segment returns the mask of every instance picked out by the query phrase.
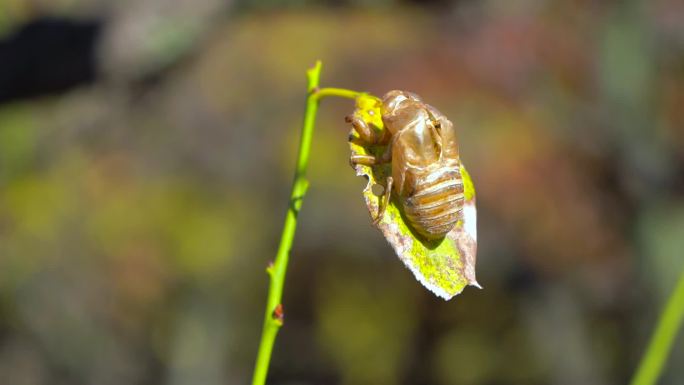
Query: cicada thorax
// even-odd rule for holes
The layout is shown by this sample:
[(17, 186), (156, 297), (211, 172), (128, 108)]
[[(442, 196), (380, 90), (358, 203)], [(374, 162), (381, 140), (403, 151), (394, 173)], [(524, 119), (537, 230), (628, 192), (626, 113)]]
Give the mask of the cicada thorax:
[(406, 218), (417, 232), (429, 240), (442, 238), (455, 226), (462, 217), (464, 198), (464, 188), (460, 170), (460, 163), (457, 142), (453, 124), (437, 110), (421, 101), (416, 95), (400, 91), (392, 91), (386, 95), (382, 102), (384, 106), (383, 121), (387, 129), (392, 132), (392, 175), (394, 182), (394, 189), (403, 207)]

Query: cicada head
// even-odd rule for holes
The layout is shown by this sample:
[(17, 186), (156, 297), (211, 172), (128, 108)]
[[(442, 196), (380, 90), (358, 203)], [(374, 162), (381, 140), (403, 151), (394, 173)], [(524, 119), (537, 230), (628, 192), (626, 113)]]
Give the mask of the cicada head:
[(430, 118), (423, 106), (422, 99), (417, 95), (411, 92), (396, 90), (387, 92), (382, 100), (383, 109), (382, 110), (382, 119), (387, 129), (394, 135), (402, 129)]
[(388, 92), (383, 96), (382, 101), (384, 107), (387, 113), (391, 113), (398, 109), (402, 103), (409, 102), (422, 102), (422, 99), (416, 94), (411, 92), (399, 90), (393, 90)]

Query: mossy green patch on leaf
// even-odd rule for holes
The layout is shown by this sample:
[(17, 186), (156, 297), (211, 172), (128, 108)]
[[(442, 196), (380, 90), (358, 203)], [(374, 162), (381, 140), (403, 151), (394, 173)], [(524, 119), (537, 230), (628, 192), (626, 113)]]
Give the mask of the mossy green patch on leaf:
[[(404, 264), (412, 271), (417, 280), (438, 296), (447, 300), (458, 294), (468, 285), (480, 287), (475, 278), (476, 246), (476, 223), (475, 192), (472, 180), (465, 169), (461, 164), (461, 173), (463, 178), (465, 199), (463, 219), (443, 239), (435, 241), (426, 241), (411, 228), (404, 218), (401, 205), (394, 192), (384, 214), (375, 225), (383, 234)], [(367, 177), (368, 183), (362, 193), (372, 219), (377, 217), (383, 196), (373, 192), (373, 186), (380, 185), (386, 188), (386, 178), (391, 175), (391, 163), (372, 166), (354, 165), (357, 175)], [(355, 114), (376, 130), (383, 131), (382, 114), (382, 102), (376, 96), (363, 95), (357, 98)], [(384, 147), (363, 145), (352, 128), (350, 144), (352, 155), (378, 155), (384, 152)]]

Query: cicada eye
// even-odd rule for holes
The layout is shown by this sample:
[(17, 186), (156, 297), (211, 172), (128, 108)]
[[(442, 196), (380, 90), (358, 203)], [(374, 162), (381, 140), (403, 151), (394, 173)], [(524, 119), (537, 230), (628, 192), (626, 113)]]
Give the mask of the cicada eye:
[(410, 99), (414, 101), (422, 102), (423, 101), (421, 97), (415, 93), (407, 91), (404, 91), (405, 95)]

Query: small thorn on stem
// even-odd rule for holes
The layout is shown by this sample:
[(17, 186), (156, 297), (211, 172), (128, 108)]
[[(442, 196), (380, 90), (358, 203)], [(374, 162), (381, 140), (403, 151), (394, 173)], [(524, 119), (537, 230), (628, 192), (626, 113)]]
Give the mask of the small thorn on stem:
[(284, 322), (284, 312), (282, 304), (278, 304), (273, 312), (272, 316), (273, 318), (276, 322), (277, 323), (282, 326)]
[(315, 94), (319, 92), (320, 91), (320, 87), (315, 87), (310, 90), (310, 94)]
[(267, 265), (267, 266), (266, 270), (267, 274), (272, 275), (274, 269), (274, 265), (273, 261), (269, 261)]

